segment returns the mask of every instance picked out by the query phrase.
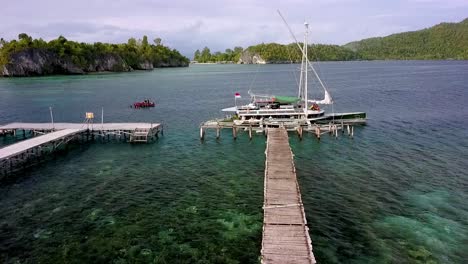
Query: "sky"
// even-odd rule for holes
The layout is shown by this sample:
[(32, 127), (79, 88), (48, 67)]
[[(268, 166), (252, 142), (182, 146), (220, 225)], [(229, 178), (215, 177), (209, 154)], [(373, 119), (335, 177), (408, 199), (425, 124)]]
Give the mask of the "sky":
[(0, 0), (0, 37), (7, 39), (17, 38), (19, 33), (26, 33), (34, 37), (49, 40), (62, 35), (71, 40), (86, 42), (105, 42), (120, 43), (125, 42), (131, 37), (141, 38), (145, 34), (151, 40), (158, 37), (162, 39), (163, 44), (177, 49), (187, 56), (192, 57), (194, 50), (208, 46), (212, 51), (220, 51), (237, 46), (246, 47), (264, 42), (291, 43), (292, 39), (276, 10), (280, 10), (283, 15), (298, 38), (302, 38), (304, 29), (303, 23), (307, 21), (310, 25), (310, 41), (315, 43), (334, 44), (342, 45), (355, 40), (426, 28), (442, 22), (458, 22), (468, 17), (468, 0), (264, 0), (214, 0), (210, 1), (200, 0), (81, 0), (77, 1), (57, 0)]

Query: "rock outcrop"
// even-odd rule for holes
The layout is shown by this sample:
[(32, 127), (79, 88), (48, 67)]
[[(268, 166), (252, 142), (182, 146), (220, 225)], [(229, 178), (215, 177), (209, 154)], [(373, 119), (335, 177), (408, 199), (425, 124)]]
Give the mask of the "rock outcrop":
[(122, 57), (117, 54), (109, 53), (99, 55), (90, 61), (85, 62), (78, 65), (72, 61), (71, 57), (65, 56), (60, 56), (55, 52), (51, 50), (45, 49), (30, 48), (25, 50), (14, 53), (10, 55), (9, 63), (0, 67), (0, 76), (9, 77), (38, 76), (60, 74), (68, 75), (77, 74), (84, 74), (94, 72), (125, 72), (135, 70), (152, 70), (156, 67), (187, 67), (189, 62), (179, 59), (173, 58), (153, 64), (151, 61), (143, 60), (132, 67), (128, 65)]
[(139, 70), (153, 70), (154, 66), (153, 66), (152, 62), (148, 61), (143, 61), (138, 64)]
[(101, 72), (105, 71), (114, 72), (124, 72), (131, 71), (132, 69), (120, 56), (113, 54), (106, 54), (100, 56), (94, 60), (92, 64), (88, 65), (88, 67), (86, 67), (86, 72)]
[(245, 50), (241, 55), (239, 59), (238, 64), (266, 64), (267, 62), (263, 59), (262, 59), (260, 55), (256, 53), (252, 53), (248, 50)]
[(61, 57), (56, 53), (52, 51), (44, 49), (27, 49), (22, 51), (15, 53), (10, 56), (10, 62), (1, 68), (1, 75), (5, 77), (37, 76), (57, 74), (64, 74), (68, 75), (77, 74), (84, 74), (88, 72), (97, 72), (108, 71), (117, 72), (130, 71), (132, 70), (119, 55), (111, 54), (105, 54), (100, 56), (84, 67), (76, 65), (69, 57)]
[(19, 76), (35, 76), (53, 74), (82, 74), (85, 72), (79, 67), (78, 67), (69, 60), (60, 58), (56, 53), (40, 49), (27, 49), (11, 55), (9, 63), (3, 66), (1, 70), (1, 75), (6, 77)]
[(189, 66), (189, 62), (187, 61), (183, 61), (176, 59), (169, 59), (169, 61), (167, 62), (157, 62), (154, 66), (158, 68), (163, 67), (187, 67)]

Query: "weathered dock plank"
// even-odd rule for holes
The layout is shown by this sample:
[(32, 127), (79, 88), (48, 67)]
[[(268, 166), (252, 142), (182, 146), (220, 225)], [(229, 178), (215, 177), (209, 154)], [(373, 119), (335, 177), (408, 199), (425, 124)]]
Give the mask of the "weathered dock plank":
[(52, 130), (75, 129), (85, 129), (106, 131), (111, 130), (134, 130), (135, 128), (146, 129), (152, 129), (160, 127), (160, 123), (96, 123), (39, 123), (22, 123), (16, 122), (0, 126), (0, 130), (22, 129), (29, 130)]
[(52, 141), (59, 140), (63, 138), (68, 137), (82, 132), (86, 129), (74, 129), (70, 128), (66, 129), (57, 131), (25, 140), (5, 147), (0, 149), (0, 160), (8, 158), (29, 150), (29, 149), (37, 147)]
[(264, 217), (262, 247), (261, 253), (262, 257), (262, 263), (316, 263), (312, 250), (312, 244), (309, 234), (299, 187), (297, 181), (292, 152), (289, 145), (287, 130), (283, 128), (269, 128), (267, 132), (268, 135), (266, 153), (265, 177), (264, 190)]

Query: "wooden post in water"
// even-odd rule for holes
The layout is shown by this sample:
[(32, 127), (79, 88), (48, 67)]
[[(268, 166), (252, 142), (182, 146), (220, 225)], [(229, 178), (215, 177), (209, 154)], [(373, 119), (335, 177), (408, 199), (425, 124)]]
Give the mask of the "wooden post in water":
[(351, 126), (351, 138), (353, 138), (354, 134), (354, 126)]
[(216, 139), (219, 139), (220, 137), (220, 128), (219, 123), (216, 128)]
[(300, 126), (297, 128), (297, 132), (300, 140), (302, 140), (303, 136), (303, 130), (302, 126)]
[(249, 140), (252, 140), (252, 125), (249, 125)]
[(200, 139), (203, 140), (204, 140), (205, 132), (203, 127), (201, 125), (200, 130)]
[(234, 124), (232, 128), (233, 137), (234, 141), (237, 137), (237, 128)]

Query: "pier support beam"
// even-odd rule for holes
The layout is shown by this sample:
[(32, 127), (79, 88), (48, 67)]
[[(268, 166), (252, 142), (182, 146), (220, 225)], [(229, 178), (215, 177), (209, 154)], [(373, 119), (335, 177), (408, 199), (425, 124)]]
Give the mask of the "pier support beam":
[(302, 126), (300, 126), (297, 128), (297, 132), (300, 140), (302, 140), (303, 136), (303, 130)]
[(200, 127), (200, 139), (203, 140), (204, 140), (205, 134), (204, 128), (202, 127)]
[(232, 127), (233, 139), (235, 140), (237, 137), (237, 127), (235, 126)]

